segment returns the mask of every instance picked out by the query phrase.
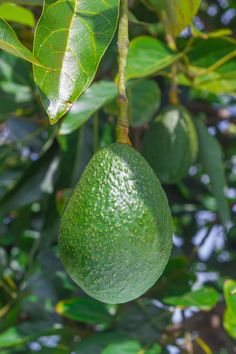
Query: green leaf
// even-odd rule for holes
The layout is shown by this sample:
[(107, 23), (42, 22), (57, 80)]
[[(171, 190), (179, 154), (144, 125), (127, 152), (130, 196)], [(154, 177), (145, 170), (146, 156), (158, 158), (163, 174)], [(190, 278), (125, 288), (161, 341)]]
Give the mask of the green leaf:
[(62, 300), (57, 304), (55, 309), (57, 313), (67, 318), (77, 321), (83, 322), (89, 324), (100, 324), (109, 325), (111, 321), (111, 317), (106, 308), (104, 304), (95, 300), (91, 298), (74, 298), (67, 300)]
[(0, 7), (0, 17), (5, 20), (14, 22), (32, 27), (36, 26), (35, 25), (35, 21), (33, 13), (29, 10), (20, 6), (16, 5), (12, 3), (3, 3)]
[(102, 352), (102, 354), (136, 354), (140, 353), (141, 349), (142, 349), (140, 344), (139, 343), (139, 342), (133, 340), (129, 340), (121, 343), (113, 343), (107, 346)]
[(50, 121), (53, 125), (68, 111), (72, 104), (91, 83), (96, 73), (100, 61), (112, 39), (117, 25), (119, 0), (99, 1), (75, 0), (77, 1), (46, 0), (43, 12), (38, 24), (35, 35), (34, 48), (34, 53), (43, 64), (48, 67), (52, 67), (55, 70), (51, 71), (34, 66), (34, 78), (40, 90), (42, 102), (49, 116)]
[(114, 331), (108, 331), (104, 332), (96, 333), (86, 338), (79, 343), (76, 347), (76, 353), (83, 354), (93, 353), (94, 354), (101, 354), (103, 349), (107, 347), (109, 344), (114, 343), (119, 343), (128, 339), (128, 337), (126, 333), (122, 331), (112, 330)]
[(157, 11), (162, 19), (164, 23), (167, 33), (171, 33), (172, 35), (176, 36), (190, 24), (191, 24), (193, 18), (196, 14), (201, 4), (201, 0), (146, 0), (146, 2), (150, 8)]
[(158, 84), (153, 80), (144, 80), (146, 81), (139, 82), (135, 85), (128, 89), (129, 107), (129, 119), (130, 125), (135, 126), (139, 126), (149, 122), (153, 117), (160, 105), (161, 98), (161, 94)]
[(156, 74), (159, 71), (169, 66), (177, 60), (183, 55), (181, 53), (177, 54), (170, 50), (165, 44), (158, 40), (154, 38), (147, 36), (141, 36), (137, 37), (131, 41), (130, 46), (128, 57), (127, 66), (127, 79), (145, 77)]
[(235, 291), (236, 287), (236, 281), (234, 280), (226, 280), (224, 284), (224, 294), (227, 308), (224, 314), (224, 327), (230, 336), (236, 339), (236, 295)]
[[(43, 6), (43, 0), (11, 0), (11, 3), (22, 5), (35, 6)], [(0, 0), (0, 3), (4, 3), (8, 0)]]
[(168, 263), (166, 268), (163, 274), (157, 283), (150, 291), (151, 296), (156, 298), (157, 297), (161, 299), (172, 296), (180, 296), (189, 291), (190, 291), (191, 287), (196, 279), (195, 274), (189, 270), (189, 263), (186, 257), (181, 256), (179, 257), (171, 258)]
[(194, 80), (189, 81), (180, 76), (179, 79), (179, 84), (188, 85), (200, 90), (205, 90), (215, 94), (227, 94), (236, 95), (236, 59), (235, 40), (227, 38), (213, 38), (205, 39), (199, 38), (194, 41), (188, 54), (189, 68), (188, 66), (189, 74)]
[(28, 342), (38, 338), (41, 336), (46, 335), (54, 335), (59, 334), (63, 330), (56, 328), (51, 328), (41, 322), (37, 323), (31, 323), (33, 322), (27, 323), (26, 322), (22, 324), (17, 326), (14, 326), (8, 329), (0, 334), (0, 348), (8, 348), (17, 346)]
[(68, 114), (67, 114), (60, 127), (59, 134), (63, 135), (68, 134), (74, 131), (79, 128), (95, 113), (104, 105), (109, 102), (115, 98), (117, 94), (117, 90), (116, 86), (113, 82), (105, 81), (101, 81), (95, 83), (85, 91), (78, 100), (72, 107)]
[(11, 54), (21, 58), (32, 63), (36, 66), (44, 67), (43, 66), (43, 65), (39, 63), (38, 59), (33, 55), (33, 53), (22, 44), (17, 37), (14, 31), (11, 27), (7, 22), (0, 18), (0, 49), (2, 49)]
[(52, 179), (54, 176), (56, 168), (58, 164), (58, 160), (55, 156), (55, 147), (52, 146), (49, 150), (36, 161), (31, 163), (28, 167), (25, 172), (13, 188), (6, 193), (1, 200), (1, 209), (5, 212), (12, 210), (15, 210), (24, 206), (40, 200), (46, 188), (48, 188), (47, 184), (52, 183)]
[(181, 308), (194, 306), (195, 307), (199, 308), (199, 309), (208, 311), (209, 310), (215, 306), (219, 299), (219, 295), (217, 291), (213, 288), (208, 287), (204, 287), (200, 289), (199, 290), (186, 293), (185, 294), (181, 296), (177, 296), (169, 297), (163, 299), (165, 303), (169, 304), (169, 305), (181, 307)]
[(161, 348), (158, 344), (154, 344), (150, 349), (146, 350), (143, 349), (138, 341), (132, 340), (126, 340), (126, 341), (119, 343), (112, 343), (107, 346), (102, 352), (102, 354), (161, 354)]
[(230, 219), (230, 210), (225, 197), (224, 193), (225, 183), (226, 185), (225, 178), (224, 166), (223, 164), (221, 147), (215, 137), (209, 134), (207, 129), (203, 123), (199, 120), (195, 119), (195, 123), (197, 131), (199, 143), (199, 158), (202, 165), (205, 171), (209, 176), (211, 181), (212, 191), (217, 201), (219, 208), (219, 215), (223, 224), (226, 224)]

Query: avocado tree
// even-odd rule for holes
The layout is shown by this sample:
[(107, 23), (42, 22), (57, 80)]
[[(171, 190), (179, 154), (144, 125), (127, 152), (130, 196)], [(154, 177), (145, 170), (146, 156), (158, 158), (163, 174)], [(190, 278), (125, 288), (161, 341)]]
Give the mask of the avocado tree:
[(235, 122), (236, 70), (235, 32), (236, 12), (234, 1), (164, 0), (1, 0), (0, 5), (0, 190), (0, 351), (5, 354), (24, 353), (132, 354), (185, 353), (236, 353), (236, 348), (236, 229), (234, 225), (236, 196)]

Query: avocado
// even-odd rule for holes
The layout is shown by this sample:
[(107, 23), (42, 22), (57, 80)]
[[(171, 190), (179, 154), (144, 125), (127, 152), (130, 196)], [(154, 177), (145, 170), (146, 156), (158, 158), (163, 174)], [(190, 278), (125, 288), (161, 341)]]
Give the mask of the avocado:
[(98, 151), (90, 161), (63, 212), (60, 229), (59, 244), (59, 251), (62, 262), (71, 278), (89, 295), (105, 303), (123, 303), (134, 299), (142, 295), (155, 283), (162, 273), (166, 265), (170, 255), (172, 244), (172, 220), (166, 196), (155, 174), (143, 157), (128, 144), (115, 143)]
[(179, 183), (188, 173), (189, 169), (196, 159), (198, 150), (198, 142), (196, 130), (193, 122), (189, 114), (185, 108), (181, 106), (168, 106), (155, 120), (148, 131), (144, 135), (142, 143), (142, 153), (156, 173), (162, 183), (169, 184)]

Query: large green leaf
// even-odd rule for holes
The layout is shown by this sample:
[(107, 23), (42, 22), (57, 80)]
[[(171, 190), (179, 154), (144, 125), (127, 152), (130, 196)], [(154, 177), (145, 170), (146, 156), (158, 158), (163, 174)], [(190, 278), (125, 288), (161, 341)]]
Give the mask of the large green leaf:
[(226, 224), (230, 219), (230, 211), (224, 193), (224, 189), (226, 184), (225, 179), (224, 165), (223, 164), (221, 147), (215, 137), (209, 134), (207, 129), (201, 121), (196, 119), (194, 124), (196, 125), (199, 142), (199, 158), (202, 165), (205, 171), (209, 176), (211, 181), (212, 191), (218, 203), (219, 209), (219, 215), (223, 224)]
[(201, 0), (145, 0), (145, 3), (152, 9), (158, 12), (160, 16), (164, 22), (165, 26), (167, 32), (175, 36), (179, 34), (182, 30), (186, 28), (187, 25), (191, 24), (193, 18), (196, 14), (201, 4)]
[(85, 91), (78, 100), (74, 104), (62, 123), (59, 132), (60, 135), (68, 134), (74, 131), (79, 128), (96, 112), (104, 105), (114, 99), (117, 95), (117, 90), (116, 86), (113, 82), (105, 81), (101, 81), (95, 83)]
[(226, 280), (224, 284), (224, 294), (227, 307), (226, 310), (224, 314), (224, 327), (229, 334), (231, 336), (236, 339), (236, 295), (235, 291), (236, 287), (236, 281), (234, 280)]
[(43, 67), (43, 66), (34, 55), (33, 55), (31, 51), (24, 46), (19, 40), (16, 35), (14, 31), (8, 23), (1, 18), (0, 19), (0, 49), (2, 49), (9, 53), (28, 61), (32, 63), (36, 66), (38, 66)]
[(117, 26), (119, 0), (99, 1), (76, 0), (60, 1), (46, 0), (41, 18), (36, 29), (34, 47), (34, 53), (45, 66), (55, 69), (51, 71), (34, 66), (34, 78), (40, 90), (42, 102), (48, 114), (51, 124), (55, 123), (68, 111), (72, 104), (91, 83), (96, 73), (100, 60), (111, 41)]
[(145, 77), (155, 74), (159, 71), (169, 66), (177, 60), (183, 54), (177, 54), (170, 50), (165, 44), (158, 40), (154, 38), (147, 36), (141, 36), (137, 37), (131, 41), (130, 46), (128, 57), (127, 68), (127, 79)]
[(173, 296), (165, 298), (164, 297), (164, 302), (170, 305), (181, 307), (181, 308), (193, 306), (203, 310), (209, 310), (215, 306), (219, 299), (219, 295), (217, 291), (215, 289), (208, 287), (204, 287), (200, 289), (199, 290), (186, 293), (181, 296)]
[(61, 315), (67, 318), (89, 324), (102, 324), (109, 325), (111, 321), (111, 317), (108, 312), (104, 304), (95, 300), (91, 298), (72, 298), (72, 299), (60, 301), (56, 306), (56, 312)]
[(29, 10), (20, 6), (16, 5), (12, 3), (3, 3), (0, 7), (0, 18), (1, 18), (7, 21), (10, 21), (25, 25), (27, 25), (31, 27), (35, 27), (35, 22), (33, 13)]

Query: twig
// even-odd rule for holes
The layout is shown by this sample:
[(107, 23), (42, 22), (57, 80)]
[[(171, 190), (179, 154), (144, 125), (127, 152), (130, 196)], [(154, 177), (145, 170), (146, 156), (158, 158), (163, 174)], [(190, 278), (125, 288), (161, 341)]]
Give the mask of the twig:
[(126, 70), (127, 60), (129, 45), (128, 22), (128, 0), (121, 0), (120, 5), (120, 14), (118, 36), (118, 99), (119, 113), (117, 121), (116, 130), (116, 142), (121, 143), (131, 144), (128, 134), (129, 133), (128, 110), (128, 99), (126, 93)]

